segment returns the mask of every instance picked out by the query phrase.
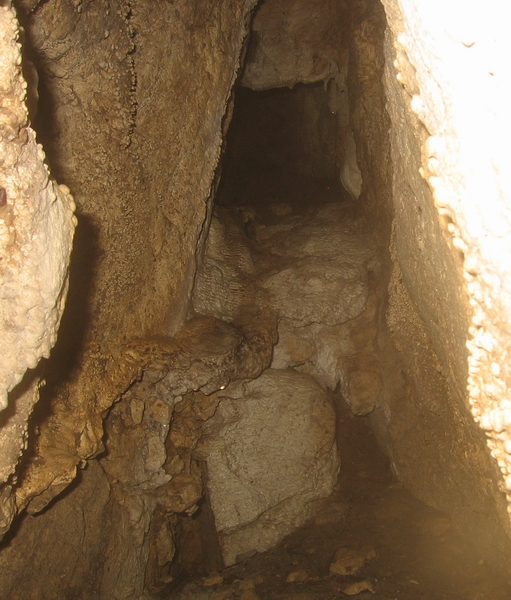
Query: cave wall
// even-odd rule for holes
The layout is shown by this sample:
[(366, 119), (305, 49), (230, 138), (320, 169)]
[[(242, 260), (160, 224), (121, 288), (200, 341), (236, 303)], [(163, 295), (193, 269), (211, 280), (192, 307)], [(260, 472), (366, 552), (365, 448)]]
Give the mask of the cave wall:
[(29, 126), (27, 109), (24, 102), (27, 87), (21, 72), (21, 48), (16, 42), (18, 27), (14, 14), (5, 6), (0, 8), (0, 44), (2, 48), (2, 60), (0, 74), (1, 97), (0, 146), (0, 275), (1, 294), (0, 327), (0, 348), (3, 356), (0, 372), (0, 536), (7, 531), (17, 510), (13, 486), (17, 464), (27, 444), (27, 421), (39, 397), (42, 373), (35, 370), (41, 357), (47, 357), (55, 341), (67, 294), (70, 252), (76, 223), (73, 200), (66, 185), (57, 185), (44, 162), (44, 152), (36, 142), (34, 130)]
[[(458, 527), (478, 545), (492, 562), (507, 570), (510, 531), (502, 480), (497, 463), (490, 457), (484, 434), (473, 422), (478, 413), (471, 412), (468, 380), (473, 330), (471, 324), (473, 300), (465, 282), (466, 247), (461, 239), (452, 213), (437, 198), (438, 179), (431, 178), (431, 150), (431, 124), (420, 98), (426, 96), (432, 85), (426, 73), (417, 76), (425, 56), (413, 63), (403, 46), (402, 32), (414, 22), (404, 25), (402, 9), (407, 3), (384, 2), (382, 6), (371, 2), (354, 4), (350, 13), (349, 41), (350, 63), (348, 77), (352, 126), (357, 144), (357, 154), (364, 181), (360, 202), (365, 204), (363, 218), (378, 235), (387, 256), (383, 263), (383, 279), (388, 281), (388, 296), (381, 305), (379, 354), (384, 384), (379, 404), (371, 418), (396, 474), (415, 494), (427, 503), (449, 513)], [(451, 104), (447, 91), (436, 98), (438, 104)], [(457, 207), (462, 211), (472, 212), (472, 204), (468, 202)], [(433, 64), (439, 69), (441, 52), (436, 52)], [(417, 51), (420, 42), (412, 44)]]
[[(356, 160), (363, 175), (359, 199), (359, 224), (376, 235), (381, 251), (380, 283), (388, 292), (388, 297), (380, 296), (380, 335), (378, 352), (384, 385), (372, 420), (397, 476), (422, 500), (452, 515), (455, 523), (482, 548), (491, 561), (505, 567), (510, 550), (509, 527), (504, 491), (507, 464), (505, 443), (508, 418), (503, 372), (498, 361), (483, 367), (485, 353), (498, 347), (480, 310), (473, 325), (475, 303), (482, 300), (478, 258), (467, 256), (480, 253), (481, 240), (471, 249), (461, 233), (456, 210), (473, 216), (476, 190), (483, 186), (462, 172), (467, 160), (455, 165), (447, 152), (459, 148), (461, 136), (472, 149), (475, 131), (457, 131), (463, 120), (452, 112), (458, 93), (454, 80), (466, 91), (466, 80), (449, 74), (463, 47), (469, 49), (479, 40), (468, 24), (463, 25), (474, 39), (464, 41), (459, 24), (447, 34), (436, 30), (428, 10), (421, 21), (422, 9), (414, 2), (348, 2), (337, 6), (336, 49), (311, 42), (314, 32), (326, 28), (316, 16), (318, 5), (311, 7), (298, 2), (281, 3), (267, 0), (258, 11), (254, 22), (255, 40), (249, 53), (242, 83), (257, 90), (315, 80), (311, 55), (329, 56), (332, 65), (319, 74), (327, 86), (336, 82), (332, 95), (332, 107), (339, 107), (339, 132), (346, 137), (352, 131), (356, 146)], [(487, 374), (489, 398), (478, 399), (482, 371)], [(491, 87), (489, 98), (478, 97), (472, 105), (474, 115), (493, 99)], [(339, 164), (346, 163), (348, 143), (342, 139), (337, 147)], [(497, 434), (489, 444), (496, 461), (490, 456), (484, 433), (476, 423)], [(436, 47), (425, 40), (423, 48), (414, 26), (428, 39), (434, 34)], [(495, 182), (488, 182), (488, 189), (502, 187), (501, 170)], [(312, 33), (301, 36), (301, 24), (310, 21)], [(349, 106), (342, 102), (343, 81), (346, 85)], [(286, 30), (289, 38), (284, 44), (276, 32)], [(481, 65), (495, 76), (496, 66), (489, 63)], [(440, 72), (429, 78), (424, 64)], [(466, 114), (459, 96), (459, 115)], [(447, 114), (453, 119), (448, 123), (442, 120)], [(478, 235), (489, 238), (480, 227)]]
[[(103, 420), (112, 404), (139, 374), (139, 368), (122, 360), (126, 341), (153, 333), (173, 333), (186, 317), (195, 268), (197, 246), (204, 224), (221, 147), (226, 108), (239, 65), (253, 2), (77, 2), (65, 1), (19, 2), (17, 7), (31, 57), (39, 72), (39, 105), (35, 125), (47, 152), (47, 161), (56, 177), (72, 189), (77, 205), (78, 226), (72, 260), (71, 291), (57, 346), (47, 367), (44, 396), (30, 430), (30, 446), (18, 470), (14, 488), (2, 496), (10, 517), (26, 508), (31, 515), (39, 513), (76, 478), (77, 469), (104, 450)], [(137, 581), (122, 579), (114, 567), (103, 584), (106, 597), (123, 597), (141, 593), (145, 566), (135, 563), (137, 552), (122, 559), (106, 553)], [(121, 550), (138, 518), (127, 506), (120, 510), (112, 547)], [(41, 548), (40, 561), (47, 561), (38, 528), (26, 526), (17, 531), (22, 544)], [(6, 552), (1, 552), (2, 572), (20, 573)], [(66, 587), (79, 586), (83, 571), (66, 571)], [(66, 548), (68, 562), (77, 560), (77, 547)], [(12, 597), (10, 583), (3, 578), (2, 595)], [(147, 531), (142, 526), (134, 542), (143, 545)], [(67, 496), (58, 503), (63, 506), (72, 511), (72, 498)], [(79, 555), (97, 552), (91, 546), (79, 549)]]
[[(494, 88), (508, 89), (498, 68), (500, 45), (480, 21), (480, 13), (469, 9), (460, 21), (460, 11), (449, 11), (440, 27), (437, 16), (441, 7), (415, 2), (383, 2), (388, 24), (384, 43), (387, 108), (392, 124), (390, 135), (394, 216), (391, 244), (393, 267), (389, 288), (388, 325), (403, 362), (406, 385), (411, 387), (417, 404), (411, 409), (403, 402), (390, 405), (390, 435), (400, 456), (397, 469), (410, 488), (427, 502), (453, 514), (460, 529), (472, 538), (493, 563), (509, 570), (510, 532), (505, 495), (507, 468), (505, 441), (509, 435), (502, 423), (502, 410), (507, 408), (506, 357), (509, 345), (506, 309), (495, 319), (493, 313), (507, 295), (499, 281), (505, 281), (507, 268), (495, 250), (496, 241), (510, 226), (502, 202), (508, 193), (499, 168), (503, 160), (502, 130), (507, 118), (499, 112)], [(392, 422), (395, 416), (410, 412), (402, 426)], [(419, 435), (409, 435), (414, 422), (421, 425)], [(495, 460), (490, 457), (483, 429), (493, 436), (487, 441)], [(418, 470), (415, 458), (422, 457), (424, 469)], [(477, 93), (470, 91), (475, 80)]]

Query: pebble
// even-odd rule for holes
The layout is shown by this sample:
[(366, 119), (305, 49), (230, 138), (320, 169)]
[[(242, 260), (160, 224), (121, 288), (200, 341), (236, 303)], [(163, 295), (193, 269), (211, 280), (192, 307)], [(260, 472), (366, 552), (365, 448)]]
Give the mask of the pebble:
[(221, 584), (224, 582), (223, 578), (220, 574), (216, 573), (214, 573), (204, 578), (203, 583), (204, 587), (210, 587)]
[(350, 585), (343, 590), (343, 594), (350, 596), (354, 596), (360, 594), (361, 592), (368, 591), (374, 594), (374, 589), (371, 582), (367, 580), (362, 581), (354, 583)]
[(253, 589), (259, 584), (263, 583), (264, 579), (260, 576), (257, 576), (257, 577), (249, 579), (245, 579), (245, 580), (239, 582), (238, 585), (241, 590), (246, 590)]
[(260, 600), (260, 598), (254, 589), (247, 589), (245, 590), (244, 590), (240, 597), (240, 600)]
[(294, 571), (289, 574), (286, 579), (286, 582), (290, 583), (291, 582), (303, 582), (308, 581), (309, 577), (308, 573), (304, 570), (297, 570), (299, 571)]
[(374, 549), (341, 547), (336, 553), (330, 566), (330, 574), (344, 576), (357, 574), (364, 566), (368, 561), (376, 556)]

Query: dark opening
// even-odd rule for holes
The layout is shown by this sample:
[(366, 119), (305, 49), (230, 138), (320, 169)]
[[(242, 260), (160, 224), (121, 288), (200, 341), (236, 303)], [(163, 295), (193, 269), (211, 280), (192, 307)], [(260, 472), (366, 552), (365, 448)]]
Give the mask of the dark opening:
[(330, 110), (324, 82), (314, 84), (297, 84), (293, 89), (281, 88), (264, 91), (255, 91), (240, 86), (236, 89), (233, 115), (227, 136), (226, 150), (222, 162), (222, 176), (216, 200), (222, 206), (251, 205), (264, 213), (270, 203), (293, 203), (297, 209), (301, 206), (313, 205), (319, 201), (342, 199), (345, 193), (340, 183), (340, 166), (338, 161), (340, 138), (339, 117)]

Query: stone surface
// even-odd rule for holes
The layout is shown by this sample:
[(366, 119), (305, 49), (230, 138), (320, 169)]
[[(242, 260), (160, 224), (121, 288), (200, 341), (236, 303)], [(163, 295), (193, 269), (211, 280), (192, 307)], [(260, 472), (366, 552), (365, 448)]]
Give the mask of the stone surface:
[(243, 75), (242, 84), (253, 89), (267, 89), (285, 86), (292, 87), (298, 82), (306, 83), (325, 81), (338, 74), (339, 70), (338, 49), (336, 42), (342, 31), (341, 8), (338, 4), (323, 0), (312, 4), (306, 0), (276, 2), (271, 0), (262, 3), (258, 8), (253, 25), (253, 30), (248, 59)]
[(359, 316), (365, 309), (368, 294), (367, 271), (376, 264), (369, 239), (365, 240), (354, 232), (350, 232), (347, 224), (343, 220), (343, 206), (332, 204), (322, 209), (308, 221), (291, 217), (278, 225), (259, 229), (258, 249), (267, 252), (277, 258), (275, 268), (264, 274), (262, 284), (270, 292), (270, 304), (280, 318), (286, 318), (292, 326), (299, 327), (319, 323), (330, 326), (344, 323)]
[(2, 60), (0, 66), (0, 110), (2, 117), (0, 124), (0, 281), (1, 293), (0, 318), (0, 350), (3, 358), (0, 370), (0, 411), (4, 411), (0, 419), (0, 472), (1, 500), (0, 537), (7, 531), (18, 509), (13, 494), (14, 490), (11, 485), (3, 486), (14, 473), (20, 458), (28, 443), (27, 421), (39, 397), (40, 375), (32, 371), (42, 357), (47, 358), (55, 342), (67, 294), (69, 262), (76, 219), (73, 214), (74, 202), (66, 186), (58, 186), (50, 176), (41, 146), (36, 143), (34, 131), (28, 126), (28, 115), (24, 102), (27, 86), (21, 71), (21, 48), (17, 42), (18, 26), (14, 13), (8, 7), (0, 7), (0, 45), (2, 49)]
[[(2, 491), (2, 530), (7, 529), (15, 513), (25, 507), (34, 514), (42, 510), (74, 480), (78, 465), (104, 451), (103, 419), (111, 405), (141, 373), (140, 367), (123, 361), (125, 341), (155, 333), (175, 333), (185, 320), (196, 261), (195, 253), (208, 212), (207, 205), (220, 151), (224, 113), (238, 68), (252, 2), (178, 6), (148, 3), (105, 2), (86, 2), (59, 2), (53, 5), (19, 2), (39, 75), (39, 105), (34, 124), (55, 175), (71, 187), (77, 202), (79, 223), (71, 266), (70, 293), (58, 343), (49, 364), (44, 410), (38, 415), (30, 432), (30, 455), (16, 481)], [(72, 220), (67, 190), (46, 182), (47, 172), (30, 130), (25, 130), (26, 110), (20, 103), (13, 114), (26, 140), (26, 165), (39, 163), (39, 171), (31, 174), (30, 186), (43, 192), (31, 227), (22, 206), (29, 198), (15, 172), (3, 186), (7, 191), (6, 217), (15, 199), (19, 200), (17, 223), (4, 219), (5, 231), (15, 231), (20, 245), (30, 233), (32, 252), (21, 265), (29, 287), (13, 286), (11, 292), (22, 295), (11, 306), (22, 316), (27, 313), (29, 321), (19, 322), (25, 334), (37, 338), (27, 362), (19, 353), (18, 368), (6, 367), (13, 381), (54, 343), (57, 320), (63, 306)], [(125, 503), (110, 527), (118, 531), (118, 543), (109, 555), (112, 577), (101, 592), (105, 598), (141, 597), (147, 550), (143, 543), (155, 505), (141, 494), (127, 494), (120, 485), (119, 500)], [(168, 474), (162, 473), (163, 447), (159, 430), (171, 414), (134, 399), (128, 416), (141, 425), (149, 414), (155, 429), (144, 435), (127, 437), (144, 448), (144, 457), (133, 462), (133, 478), (140, 486), (160, 484)], [(37, 397), (37, 382), (27, 381), (26, 388), (14, 390), (18, 417), (10, 413), (1, 432), (9, 437), (8, 460), (1, 463), (6, 477), (15, 467), (20, 449), (27, 444), (26, 420)], [(2, 56), (20, 56), (13, 40), (16, 29), (10, 12), (1, 8), (7, 29), (2, 28)], [(12, 98), (7, 92), (1, 98), (17, 107), (24, 93), (17, 66), (9, 84), (15, 87)], [(4, 336), (2, 341), (10, 343), (4, 355), (23, 352), (22, 346)], [(189, 504), (199, 491), (185, 482), (187, 495), (178, 505)], [(18, 532), (20, 544), (31, 542), (28, 528)], [(132, 465), (126, 461), (119, 471), (125, 479)], [(84, 574), (76, 572), (76, 582), (66, 580), (70, 590)], [(58, 269), (52, 270), (51, 257), (58, 258)], [(11, 159), (4, 137), (5, 160)], [(19, 159), (20, 181), (25, 163)], [(4, 274), (15, 277), (11, 267)], [(41, 578), (33, 584), (45, 587)], [(26, 302), (35, 310), (26, 312)]]
[(299, 220), (294, 216), (284, 219), (277, 226), (258, 228), (258, 251), (265, 251), (273, 257), (271, 271), (262, 275), (262, 284), (270, 290), (270, 303), (279, 317), (279, 341), (274, 350), (272, 368), (284, 368), (292, 367), (315, 376), (322, 385), (333, 390), (340, 384), (344, 396), (355, 414), (368, 414), (377, 405), (381, 389), (376, 343), (377, 329), (376, 320), (377, 300), (370, 286), (370, 272), (377, 269), (378, 263), (371, 240), (351, 230), (352, 222), (344, 216), (344, 206), (331, 204), (324, 207), (313, 216)]
[[(103, 597), (101, 593), (101, 579), (103, 574), (104, 554), (111, 539), (114, 509), (109, 484), (101, 468), (96, 462), (80, 473), (79, 484), (70, 491), (65, 501), (56, 503), (51, 510), (37, 516), (25, 515), (17, 526), (17, 535), (0, 551), (0, 566), (2, 573), (0, 580), (0, 596), (14, 600), (61, 598), (64, 590), (67, 595), (80, 600)], [(41, 548), (44, 548), (44, 560), (40, 559)], [(20, 571), (31, 576), (19, 577)]]
[(245, 19), (254, 3), (201, 5), (197, 10), (186, 3), (183, 7), (138, 3), (132, 10), (127, 3), (108, 2), (100, 5), (87, 1), (78, 3), (43, 4), (26, 19), (33, 52), (37, 57), (40, 97), (35, 126), (56, 175), (72, 189), (77, 202), (79, 221), (71, 269), (69, 302), (58, 343), (49, 366), (47, 401), (51, 408), (38, 425), (38, 434), (33, 436), (34, 456), (43, 457), (29, 464), (17, 482), (19, 508), (32, 504), (30, 511), (40, 510), (75, 477), (76, 465), (103, 452), (103, 415), (137, 375), (138, 370), (122, 360), (125, 341), (150, 334), (175, 333), (185, 321), (196, 261), (195, 254), (208, 213), (208, 200), (221, 147), (223, 118), (239, 65), (247, 24)]
[(0, 241), (2, 302), (0, 348), (3, 358), (0, 370), (0, 411), (8, 406), (7, 394), (20, 382), (27, 369), (35, 368), (40, 358), (47, 357), (56, 340), (57, 332), (67, 293), (69, 259), (76, 220), (73, 214), (74, 202), (66, 186), (59, 186), (50, 178), (41, 146), (36, 143), (34, 131), (28, 126), (28, 115), (24, 102), (27, 86), (21, 71), (21, 48), (17, 41), (17, 23), (13, 12), (5, 6), (0, 9), (0, 31), (3, 54), (0, 76), (2, 90), (1, 109), (3, 116), (0, 126), (1, 179), (0, 196)]
[(330, 495), (336, 482), (339, 465), (335, 440), (335, 414), (328, 396), (320, 386), (309, 376), (291, 371), (267, 370), (257, 379), (245, 385), (240, 399), (223, 398), (216, 413), (207, 425), (208, 456), (207, 461), (209, 494), (226, 565), (234, 563), (237, 556), (247, 551), (267, 549), (312, 515), (315, 500)]
[(237, 221), (228, 215), (228, 211), (217, 209), (212, 217), (208, 235), (205, 245), (203, 261), (199, 268), (193, 294), (193, 307), (196, 312), (217, 317), (229, 321), (235, 319), (245, 305), (253, 301), (255, 290), (251, 282), (255, 269), (247, 238), (242, 229), (242, 221)]
[[(433, 445), (423, 431), (417, 437), (414, 449), (399, 451), (401, 466), (396, 466), (404, 481), (435, 506), (449, 510), (455, 520), (497, 564), (508, 565), (510, 529), (502, 495), (508, 470), (505, 440), (508, 434), (504, 425), (494, 427), (484, 416), (507, 410), (509, 378), (501, 362), (509, 347), (508, 309), (497, 308), (503, 301), (509, 307), (507, 286), (509, 266), (499, 258), (505, 255), (509, 236), (501, 233), (511, 225), (500, 199), (511, 193), (511, 187), (498, 167), (507, 151), (503, 151), (503, 137), (509, 134), (509, 120), (499, 108), (511, 89), (508, 73), (498, 68), (506, 44), (492, 24), (490, 33), (479, 11), (450, 4), (440, 28), (428, 2), (383, 2), (389, 26), (385, 37), (385, 84), (391, 121), (390, 138), (393, 166), (392, 192), (396, 214), (391, 249), (395, 266), (389, 289), (390, 299), (388, 321), (417, 402), (411, 413), (435, 432)], [(442, 483), (432, 488), (411, 464), (419, 455), (430, 464), (436, 463), (435, 474), (441, 473)], [(496, 460), (492, 465), (486, 449), (484, 436), (474, 430), (473, 419), (491, 433), (490, 448)], [(404, 417), (404, 404), (393, 405), (389, 395), (387, 420)], [(389, 428), (391, 442), (398, 451), (405, 424)], [(465, 449), (444, 459), (442, 450), (432, 451), (440, 446)], [(438, 466), (456, 456), (456, 470)], [(491, 512), (474, 511), (473, 506), (493, 506)], [(468, 114), (481, 116), (474, 124)], [(465, 67), (470, 64), (470, 78)], [(499, 484), (499, 469), (503, 475)]]
[(375, 550), (370, 548), (363, 548), (341, 547), (334, 556), (329, 570), (331, 575), (347, 576), (356, 575), (366, 564), (369, 561), (376, 556)]

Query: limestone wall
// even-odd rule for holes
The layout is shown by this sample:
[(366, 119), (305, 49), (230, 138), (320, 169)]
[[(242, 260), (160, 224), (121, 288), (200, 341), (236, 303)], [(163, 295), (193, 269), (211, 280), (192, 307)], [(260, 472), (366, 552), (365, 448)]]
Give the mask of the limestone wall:
[[(501, 166), (509, 155), (504, 141), (509, 133), (509, 120), (502, 104), (510, 93), (510, 80), (500, 63), (506, 50), (497, 10), (480, 11), (459, 2), (445, 6), (429, 2), (384, 0), (388, 28), (385, 35), (385, 88), (391, 125), (390, 136), (394, 217), (391, 244), (393, 267), (386, 320), (405, 367), (404, 378), (416, 399), (413, 408), (405, 401), (388, 401), (386, 414), (396, 470), (409, 486), (428, 502), (452, 513), (460, 526), (497, 563), (508, 564), (510, 530), (505, 497), (509, 467), (507, 448), (509, 380), (507, 358), (509, 345), (508, 290), (509, 267), (508, 254), (510, 219), (506, 205), (511, 189)], [(490, 434), (488, 444), (496, 461), (490, 458), (482, 431), (475, 427), (474, 421)]]
[[(39, 108), (34, 121), (54, 175), (72, 191), (77, 203), (78, 225), (70, 272), (70, 294), (58, 341), (47, 367), (44, 397), (29, 431), (25, 424), (37, 398), (38, 375), (13, 388), (52, 346), (66, 295), (68, 258), (74, 221), (69, 191), (51, 182), (26, 120), (12, 12), (0, 9), (2, 45), (10, 59), (2, 88), (9, 105), (3, 114), (0, 213), (3, 288), (11, 297), (2, 303), (3, 321), (11, 325), (2, 340), (4, 394), (11, 391), (8, 407), (2, 414), (2, 491), (3, 531), (18, 511), (38, 514), (62, 491), (65, 496), (40, 517), (28, 516), (17, 531), (17, 542), (1, 555), (0, 596), (22, 598), (34, 591), (28, 583), (18, 590), (15, 582), (26, 567), (23, 548), (50, 543), (39, 535), (62, 525), (79, 537), (90, 527), (98, 533), (107, 521), (113, 535), (101, 537), (101, 549), (92, 544), (68, 544), (59, 552), (31, 554), (33, 572), (66, 572), (66, 584), (79, 597), (138, 598), (143, 590), (148, 535), (159, 541), (168, 524), (150, 528), (150, 517), (155, 508), (124, 454), (128, 436), (111, 443), (109, 479), (95, 462), (74, 491), (64, 492), (82, 467), (105, 450), (103, 419), (141, 370), (121, 358), (133, 337), (177, 332), (187, 315), (196, 266), (209, 224), (209, 213), (223, 138), (229, 121), (228, 101), (238, 72), (254, 0), (187, 2), (70, 1), (44, 2), (20, 0), (17, 5), (26, 30), (26, 43), (39, 74)], [(260, 41), (247, 52), (253, 61), (243, 80), (258, 88), (324, 80), (343, 135), (351, 130), (363, 179), (360, 191), (360, 223), (377, 231), (388, 298), (381, 292), (379, 354), (384, 387), (372, 420), (399, 476), (422, 499), (450, 513), (493, 562), (502, 564), (510, 554), (506, 490), (510, 485), (509, 335), (511, 330), (509, 246), (511, 180), (506, 172), (510, 83), (502, 57), (506, 56), (504, 16), (496, 1), (483, 15), (460, 2), (449, 5), (422, 0), (388, 0), (330, 4), (325, 0), (323, 13), (301, 2), (263, 5), (254, 26)], [(150, 414), (135, 395), (123, 399), (111, 413), (109, 436), (129, 426), (144, 449), (143, 467), (162, 468), (163, 431), (171, 416), (154, 400)], [(82, 587), (87, 569), (65, 570), (78, 557), (97, 572), (97, 580)], [(136, 494), (114, 496), (124, 469)], [(172, 554), (168, 535), (155, 555), (157, 566)], [(278, 13), (266, 38), (260, 25), (273, 10)], [(277, 69), (270, 59), (290, 49), (287, 60)], [(84, 524), (72, 530), (76, 506)], [(20, 452), (28, 445), (23, 461), (12, 478)], [(290, 34), (287, 45), (278, 41), (282, 29)], [(489, 433), (490, 456), (482, 429)]]
[[(53, 173), (72, 190), (77, 204), (78, 223), (70, 275), (70, 295), (58, 342), (47, 367), (44, 398), (28, 437), (28, 449), (13, 486), (2, 494), (8, 524), (15, 513), (25, 509), (32, 514), (39, 513), (76, 478), (77, 470), (104, 450), (103, 420), (111, 406), (139, 373), (136, 367), (121, 360), (127, 343), (135, 337), (175, 332), (185, 319), (194, 276), (197, 248), (205, 223), (220, 152), (227, 104), (239, 67), (253, 2), (127, 2), (116, 0), (98, 3), (91, 0), (39, 3), (28, 0), (17, 3), (25, 29), (26, 44), (39, 74), (39, 104), (35, 124)], [(44, 183), (43, 167), (32, 183), (41, 193), (41, 204), (33, 219), (40, 224), (48, 221), (48, 227), (34, 228), (33, 245), (29, 255), (33, 282), (38, 282), (53, 251), (63, 256), (50, 281), (55, 309), (33, 310), (34, 323), (47, 329), (35, 332), (42, 340), (26, 360), (15, 357), (17, 366), (7, 368), (6, 390), (12, 387), (27, 366), (34, 367), (40, 354), (48, 354), (63, 304), (71, 228), (68, 193)], [(146, 530), (131, 532), (138, 515), (127, 507), (119, 509), (110, 555), (115, 564), (104, 582), (105, 597), (123, 597), (141, 593), (145, 564), (135, 562), (144, 552), (132, 551), (122, 562), (119, 548), (144, 542)], [(25, 406), (21, 423), (10, 421), (17, 433), (17, 448), (5, 462), (6, 476), (14, 469), (20, 447), (27, 443), (25, 422), (37, 395), (34, 381)], [(29, 525), (19, 532), (20, 543), (32, 544)], [(69, 574), (66, 585), (79, 586), (84, 573)], [(2, 49), (15, 35), (15, 24), (8, 23)], [(16, 568), (5, 553), (0, 553), (3, 571)], [(0, 595), (13, 597), (7, 580), (0, 583)], [(61, 510), (73, 511), (71, 498), (63, 497)], [(27, 115), (23, 106), (16, 117), (19, 129)], [(77, 560), (76, 548), (65, 548), (69, 561)], [(17, 103), (22, 93), (21, 81), (14, 80)], [(12, 186), (0, 182), (8, 190), (7, 203), (11, 203)], [(93, 548), (79, 550), (92, 558)], [(18, 341), (6, 339), (14, 351)], [(11, 492), (16, 492), (16, 504), (9, 500)], [(35, 149), (32, 160), (42, 162)], [(23, 289), (24, 298), (36, 305)], [(44, 238), (50, 227), (53, 238)]]
[(0, 319), (0, 348), (2, 359), (0, 370), (0, 461), (0, 536), (5, 533), (18, 509), (13, 488), (14, 474), (21, 455), (27, 444), (28, 430), (27, 421), (39, 396), (41, 373), (33, 371), (42, 357), (47, 358), (55, 341), (67, 294), (69, 259), (76, 220), (73, 215), (74, 203), (67, 186), (59, 186), (50, 177), (42, 148), (36, 143), (34, 131), (29, 127), (27, 110), (24, 103), (27, 84), (21, 75), (21, 46), (17, 43), (18, 25), (14, 13), (6, 7), (0, 7), (0, 45), (3, 51), (0, 66), (0, 277), (1, 298)]

